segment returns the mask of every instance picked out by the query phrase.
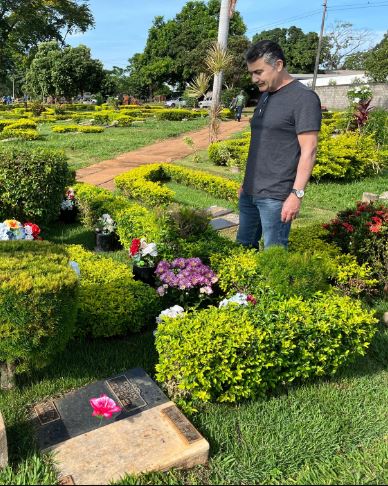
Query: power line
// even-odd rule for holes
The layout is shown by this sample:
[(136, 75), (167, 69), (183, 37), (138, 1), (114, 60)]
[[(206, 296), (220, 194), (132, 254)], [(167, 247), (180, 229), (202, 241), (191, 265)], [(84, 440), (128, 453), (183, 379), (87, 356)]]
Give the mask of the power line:
[(307, 12), (305, 14), (297, 16), (285, 18), (283, 19), (279, 19), (273, 22), (268, 24), (264, 24), (258, 27), (254, 27), (248, 30), (247, 33), (260, 29), (261, 29), (275, 25), (279, 25), (284, 22), (290, 21), (297, 20), (313, 16), (321, 13), (321, 9), (318, 9), (313, 11)]
[[(317, 10), (309, 11), (301, 15), (287, 18), (279, 19), (271, 23), (261, 25), (261, 26), (251, 28), (247, 32), (248, 34), (252, 32), (258, 32), (266, 29), (270, 27), (275, 27), (282, 24), (296, 20), (300, 20), (306, 18), (317, 15), (321, 13), (320, 9)], [(379, 3), (375, 2), (373, 3), (369, 2), (367, 4), (363, 3), (346, 4), (338, 6), (327, 7), (327, 11), (333, 12), (357, 9), (373, 8), (380, 7), (388, 7), (387, 0)]]

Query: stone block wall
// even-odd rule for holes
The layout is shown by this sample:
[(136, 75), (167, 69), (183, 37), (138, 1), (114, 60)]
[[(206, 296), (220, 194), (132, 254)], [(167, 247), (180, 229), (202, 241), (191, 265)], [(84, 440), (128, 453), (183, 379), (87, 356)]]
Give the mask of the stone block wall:
[[(337, 85), (333, 86), (317, 86), (316, 91), (321, 100), (321, 104), (329, 109), (337, 110), (341, 110), (345, 109), (349, 106), (349, 102), (347, 98), (347, 91), (354, 85)], [(373, 93), (373, 97), (371, 106), (382, 107), (388, 110), (388, 83), (380, 83), (376, 84), (369, 84)]]

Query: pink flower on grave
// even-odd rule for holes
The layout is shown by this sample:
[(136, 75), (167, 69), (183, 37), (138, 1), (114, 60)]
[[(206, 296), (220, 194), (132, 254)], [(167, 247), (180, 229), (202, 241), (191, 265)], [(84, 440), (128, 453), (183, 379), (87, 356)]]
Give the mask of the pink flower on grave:
[(121, 408), (115, 403), (113, 399), (109, 398), (107, 395), (103, 394), (98, 398), (94, 398), (90, 399), (90, 405), (92, 406), (93, 410), (92, 416), (95, 416), (101, 418), (111, 418), (113, 413), (121, 412)]

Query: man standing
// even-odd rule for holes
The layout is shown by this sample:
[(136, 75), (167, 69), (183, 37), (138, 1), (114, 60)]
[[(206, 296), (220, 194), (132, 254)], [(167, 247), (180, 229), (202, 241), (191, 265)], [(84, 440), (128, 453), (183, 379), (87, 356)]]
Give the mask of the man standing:
[(237, 96), (235, 99), (235, 107), (234, 105), (235, 113), (235, 120), (239, 122), (240, 122), (242, 114), (243, 109), (245, 105), (245, 100), (244, 91), (241, 91)]
[(313, 170), (321, 121), (321, 110), (320, 101), (316, 93), (289, 75), (285, 68), (286, 61), (280, 46), (272, 41), (262, 40), (250, 47), (246, 55), (248, 70), (252, 77), (252, 81), (258, 86), (261, 96), (251, 121), (251, 139), (244, 181), (239, 191), (240, 224), (236, 240), (244, 246), (258, 248), (260, 239), (263, 234), (265, 248), (274, 245), (283, 245), (286, 249), (292, 220), (296, 218), (300, 209), (306, 186)]

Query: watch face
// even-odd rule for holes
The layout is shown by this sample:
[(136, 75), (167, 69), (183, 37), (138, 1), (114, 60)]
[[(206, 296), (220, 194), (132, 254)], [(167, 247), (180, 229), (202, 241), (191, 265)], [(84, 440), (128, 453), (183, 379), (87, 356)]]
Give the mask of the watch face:
[(292, 189), (292, 192), (299, 198), (303, 198), (304, 196), (304, 190)]

